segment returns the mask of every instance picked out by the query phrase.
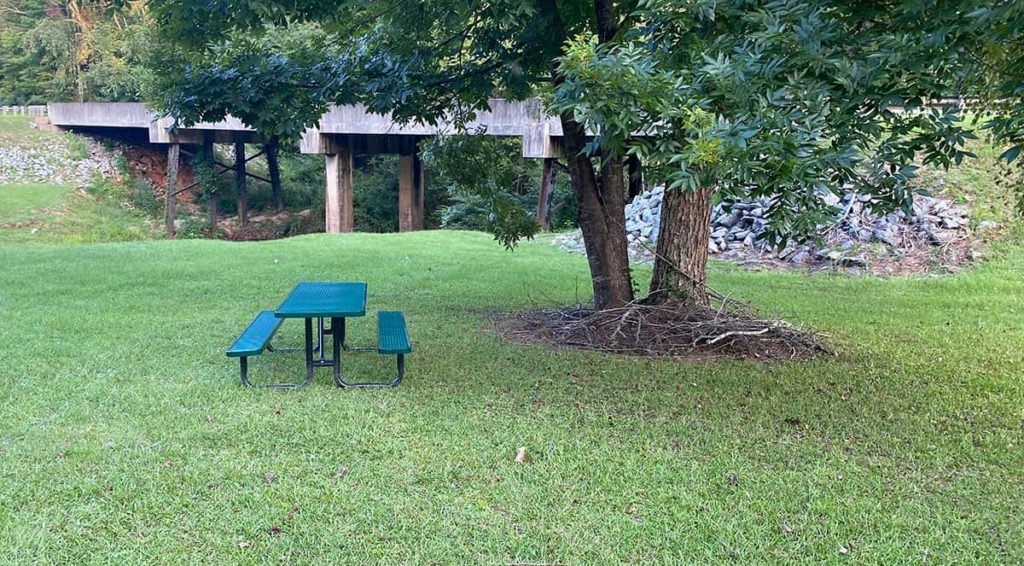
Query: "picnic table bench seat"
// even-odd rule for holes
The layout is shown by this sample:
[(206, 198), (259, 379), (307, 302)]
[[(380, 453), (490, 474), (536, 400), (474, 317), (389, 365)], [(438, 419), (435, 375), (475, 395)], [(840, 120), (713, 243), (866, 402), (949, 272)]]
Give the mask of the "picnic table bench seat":
[(378, 344), (377, 349), (380, 354), (394, 354), (398, 355), (410, 353), (411, 347), (407, 333), (404, 315), (397, 311), (382, 311), (377, 313), (378, 329)]
[(397, 359), (397, 373), (391, 380), (382, 382), (348, 382), (339, 376), (336, 381), (339, 386), (346, 387), (392, 387), (398, 385), (404, 375), (404, 355), (410, 353), (412, 350), (407, 331), (405, 320), (403, 313), (396, 311), (378, 311), (377, 316), (377, 352), (382, 355), (395, 355)]
[(261, 355), (283, 322), (283, 318), (278, 318), (273, 311), (265, 310), (258, 313), (226, 352), (227, 357), (238, 357), (240, 361), (240, 368), (241, 380), (244, 385), (249, 386), (247, 357)]

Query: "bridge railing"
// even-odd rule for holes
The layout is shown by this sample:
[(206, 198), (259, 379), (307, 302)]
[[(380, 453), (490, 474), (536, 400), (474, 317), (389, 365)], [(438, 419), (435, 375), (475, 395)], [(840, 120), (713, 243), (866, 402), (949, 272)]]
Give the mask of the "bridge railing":
[(28, 105), (26, 106), (0, 106), (0, 114), (7, 115), (11, 114), (16, 115), (41, 116), (47, 116), (47, 105)]

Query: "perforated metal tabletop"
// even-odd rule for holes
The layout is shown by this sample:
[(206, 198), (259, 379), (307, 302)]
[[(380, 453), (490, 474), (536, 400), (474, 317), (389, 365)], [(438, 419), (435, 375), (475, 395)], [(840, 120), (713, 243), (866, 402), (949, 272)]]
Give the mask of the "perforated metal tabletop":
[(356, 317), (365, 316), (367, 285), (362, 282), (299, 282), (276, 310), (275, 315), (282, 318), (315, 318)]

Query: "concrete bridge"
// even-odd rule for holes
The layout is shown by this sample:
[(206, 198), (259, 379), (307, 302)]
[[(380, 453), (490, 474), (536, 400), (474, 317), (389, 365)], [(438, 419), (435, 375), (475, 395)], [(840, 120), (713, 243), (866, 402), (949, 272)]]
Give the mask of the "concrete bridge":
[[(388, 116), (368, 113), (363, 106), (338, 106), (330, 108), (321, 118), (318, 127), (305, 130), (300, 143), (301, 153), (325, 155), (325, 208), (326, 232), (353, 231), (353, 159), (355, 155), (376, 154), (399, 154), (399, 186), (398, 203), (400, 231), (418, 230), (424, 227), (424, 180), (418, 142), (425, 138), (456, 131), (452, 124), (442, 123), (435, 126), (417, 124), (399, 125)], [(235, 166), (218, 164), (222, 171), (235, 170), (240, 223), (246, 223), (246, 177), (254, 177), (271, 183), (279, 204), (280, 184), (276, 171), (276, 147), (238, 119), (230, 116), (217, 123), (199, 123), (187, 128), (175, 128), (173, 119), (159, 116), (140, 103), (50, 103), (47, 108), (51, 123), (60, 128), (98, 133), (130, 133), (168, 147), (167, 220), (168, 238), (174, 234), (174, 196), (192, 187), (177, 188), (177, 167), (182, 146), (204, 146), (211, 148), (213, 144), (235, 144)], [(554, 159), (561, 155), (561, 125), (558, 119), (546, 115), (541, 100), (513, 101), (492, 98), (489, 110), (477, 113), (476, 120), (464, 125), (464, 131), (496, 136), (522, 138), (522, 157), (544, 159), (538, 218), (543, 224), (546, 219)], [(272, 179), (264, 179), (245, 171), (245, 163), (260, 155), (266, 155)], [(263, 151), (247, 158), (244, 144), (263, 144)]]

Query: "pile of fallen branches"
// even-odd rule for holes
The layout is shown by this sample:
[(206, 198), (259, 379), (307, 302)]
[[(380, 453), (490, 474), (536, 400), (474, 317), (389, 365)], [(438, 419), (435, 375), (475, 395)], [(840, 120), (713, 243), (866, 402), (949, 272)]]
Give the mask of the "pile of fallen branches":
[(620, 354), (652, 356), (723, 357), (760, 360), (805, 359), (820, 353), (831, 353), (819, 337), (781, 320), (758, 318), (741, 304), (723, 297), (712, 307), (674, 303), (662, 305), (635, 302), (620, 308), (602, 310), (580, 307), (538, 309), (514, 313), (503, 320), (502, 329), (506, 336), (516, 341), (540, 343)]

